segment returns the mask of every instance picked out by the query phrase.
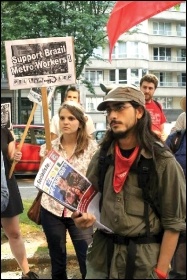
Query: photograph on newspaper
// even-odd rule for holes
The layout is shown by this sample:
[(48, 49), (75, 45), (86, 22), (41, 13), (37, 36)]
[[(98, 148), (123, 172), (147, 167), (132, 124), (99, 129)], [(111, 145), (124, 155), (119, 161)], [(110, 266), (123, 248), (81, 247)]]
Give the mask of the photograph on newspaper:
[(78, 210), (80, 213), (87, 212), (94, 214), (97, 220), (95, 224), (96, 227), (110, 232), (112, 231), (100, 223), (100, 219), (99, 204), (100, 195), (97, 191), (92, 185), (87, 178), (78, 171), (68, 162), (55, 151), (51, 150), (48, 154), (41, 166), (37, 174), (34, 182), (34, 186), (38, 189), (42, 191), (50, 196), (60, 203), (65, 207), (72, 211), (72, 212)]

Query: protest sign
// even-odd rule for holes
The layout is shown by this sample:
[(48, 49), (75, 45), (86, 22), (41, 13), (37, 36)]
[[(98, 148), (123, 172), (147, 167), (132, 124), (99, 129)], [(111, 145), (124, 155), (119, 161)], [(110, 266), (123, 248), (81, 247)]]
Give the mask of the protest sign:
[(89, 180), (77, 170), (68, 162), (55, 151), (51, 150), (48, 154), (41, 166), (38, 172), (34, 182), (34, 186), (43, 192), (47, 194), (57, 201), (72, 212), (78, 210), (80, 213), (87, 212), (94, 214), (96, 218), (95, 226), (100, 229), (104, 230), (108, 232), (112, 232), (111, 230), (100, 222), (99, 202), (101, 194), (94, 188)]
[[(29, 93), (28, 96), (29, 100), (38, 104), (41, 106), (42, 106), (42, 95), (41, 88), (31, 88)], [(52, 96), (53, 98), (56, 87), (48, 87), (47, 90), (47, 100), (48, 106), (51, 104)]]
[(9, 82), (9, 86), (11, 90), (18, 89), (37, 87), (41, 87), (56, 86), (73, 84), (76, 81), (74, 55), (74, 48), (73, 37), (53, 37), (49, 38), (27, 39), (21, 40), (5, 41), (5, 46), (8, 78)]
[(2, 103), (1, 106), (1, 127), (8, 127), (6, 128), (11, 129), (12, 126), (11, 121), (11, 104), (9, 103)]

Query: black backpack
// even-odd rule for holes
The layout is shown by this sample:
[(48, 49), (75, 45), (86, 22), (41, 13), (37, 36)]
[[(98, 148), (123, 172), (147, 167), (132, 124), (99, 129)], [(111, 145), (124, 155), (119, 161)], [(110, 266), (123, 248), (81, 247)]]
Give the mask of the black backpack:
[(181, 129), (183, 130), (177, 130), (175, 133), (174, 137), (172, 137), (171, 141), (170, 148), (174, 155), (176, 153), (180, 146), (181, 142), (182, 141), (184, 136), (186, 132), (186, 129)]

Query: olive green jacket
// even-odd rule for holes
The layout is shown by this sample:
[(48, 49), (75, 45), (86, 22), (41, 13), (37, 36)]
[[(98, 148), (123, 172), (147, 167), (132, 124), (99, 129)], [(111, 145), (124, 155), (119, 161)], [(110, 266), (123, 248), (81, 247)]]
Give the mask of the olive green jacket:
[[(157, 234), (161, 229), (168, 230), (181, 231), (186, 229), (186, 225), (185, 221), (186, 215), (186, 183), (183, 171), (181, 167), (174, 157), (170, 152), (166, 151), (162, 156), (156, 159), (156, 170), (158, 174), (158, 185), (153, 187), (155, 188), (151, 190), (152, 201), (153, 200), (160, 214), (160, 220), (149, 206), (149, 220), (151, 233)], [(113, 181), (114, 166), (110, 165), (106, 173), (103, 190), (103, 199), (100, 219), (103, 224), (113, 230), (117, 234), (125, 236), (133, 236), (144, 235), (146, 231), (144, 213), (144, 203), (142, 193), (142, 189), (138, 187), (137, 175), (130, 170), (129, 173), (122, 189), (119, 193), (115, 193), (112, 183)], [(98, 165), (99, 149), (94, 155), (88, 167), (86, 176), (92, 183), (95, 188), (98, 189)], [(109, 149), (107, 155), (113, 154), (114, 152), (113, 143)], [(142, 149), (141, 154), (147, 158), (152, 157)]]

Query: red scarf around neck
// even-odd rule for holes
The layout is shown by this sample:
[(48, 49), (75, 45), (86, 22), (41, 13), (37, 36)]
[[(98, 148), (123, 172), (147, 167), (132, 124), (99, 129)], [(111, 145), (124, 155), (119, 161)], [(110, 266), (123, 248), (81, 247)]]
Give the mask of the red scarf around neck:
[(135, 160), (138, 154), (139, 148), (138, 146), (136, 147), (132, 153), (129, 158), (123, 157), (121, 154), (119, 146), (116, 143), (115, 148), (115, 168), (114, 172), (113, 183), (114, 191), (118, 194), (121, 190), (127, 177), (129, 171), (131, 166)]

